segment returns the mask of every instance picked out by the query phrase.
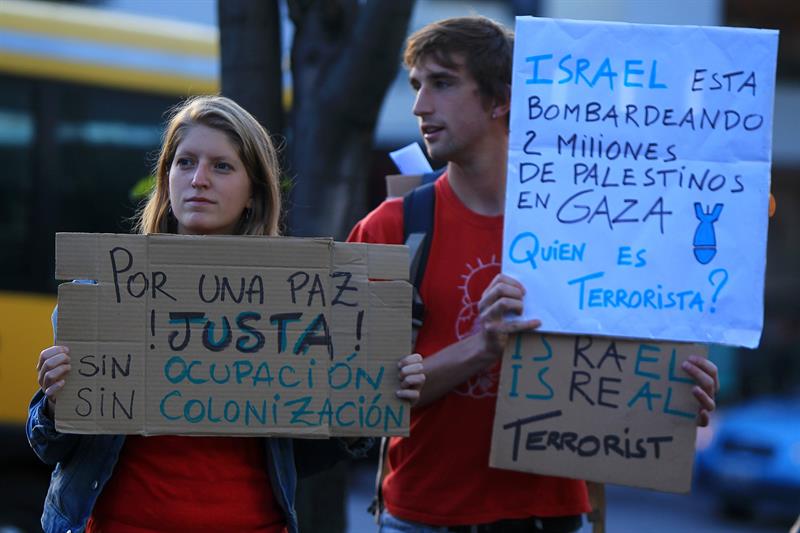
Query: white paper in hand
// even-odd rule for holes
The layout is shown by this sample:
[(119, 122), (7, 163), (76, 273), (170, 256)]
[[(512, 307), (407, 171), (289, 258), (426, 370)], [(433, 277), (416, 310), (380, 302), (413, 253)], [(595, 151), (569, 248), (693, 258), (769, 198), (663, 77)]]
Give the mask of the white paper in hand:
[(432, 167), (423, 153), (418, 143), (414, 142), (389, 154), (395, 164), (402, 174), (423, 174), (432, 172)]

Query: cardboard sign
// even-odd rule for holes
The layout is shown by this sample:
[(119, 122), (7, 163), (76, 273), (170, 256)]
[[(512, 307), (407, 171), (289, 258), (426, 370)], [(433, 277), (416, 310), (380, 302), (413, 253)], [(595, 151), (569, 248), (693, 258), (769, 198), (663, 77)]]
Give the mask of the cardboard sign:
[(407, 247), (336, 243), (329, 239), (209, 236), (80, 234), (62, 233), (56, 236), (56, 278), (97, 280), (97, 284), (60, 284), (57, 343), (70, 347), (72, 369), (57, 402), (56, 427), (61, 432), (90, 433), (282, 435), (321, 437), (333, 435), (407, 435), (410, 408), (394, 396), (399, 385), (397, 361), (410, 352), (410, 289)]
[(492, 467), (587, 480), (643, 487), (672, 492), (690, 491), (696, 427), (697, 403), (690, 391), (695, 383), (680, 368), (680, 363), (689, 355), (707, 356), (707, 348), (701, 345), (620, 341), (602, 338), (522, 334), (511, 339), (503, 359), (494, 425), (490, 461)]
[(516, 28), (502, 270), (526, 284), (525, 318), (541, 318), (543, 331), (566, 333), (757, 346), (762, 329), (777, 32), (769, 30), (665, 26), (554, 20), (518, 17)]

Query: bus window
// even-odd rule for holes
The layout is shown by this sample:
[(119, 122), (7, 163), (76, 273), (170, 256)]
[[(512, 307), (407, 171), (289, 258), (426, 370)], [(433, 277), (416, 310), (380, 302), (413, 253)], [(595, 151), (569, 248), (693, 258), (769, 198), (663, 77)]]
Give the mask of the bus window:
[(26, 267), (26, 243), (29, 237), (28, 230), (32, 189), (31, 179), (33, 160), (34, 121), (32, 112), (31, 83), (0, 77), (0, 159), (3, 163), (3, 169), (0, 173), (0, 247), (3, 251), (3, 260), (0, 265), (0, 288), (30, 289), (34, 287), (28, 277)]

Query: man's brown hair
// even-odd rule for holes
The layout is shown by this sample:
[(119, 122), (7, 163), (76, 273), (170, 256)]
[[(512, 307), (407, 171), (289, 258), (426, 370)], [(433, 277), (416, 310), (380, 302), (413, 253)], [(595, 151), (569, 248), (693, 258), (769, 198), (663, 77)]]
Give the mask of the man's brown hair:
[(484, 98), (488, 101), (505, 102), (508, 96), (512, 72), (513, 42), (513, 33), (502, 25), (488, 18), (480, 16), (469, 16), (441, 20), (427, 25), (410, 36), (407, 41), (403, 59), (406, 66), (411, 69), (421, 61), (430, 58), (448, 69), (457, 67), (455, 55), (463, 56), (466, 70), (476, 81)]

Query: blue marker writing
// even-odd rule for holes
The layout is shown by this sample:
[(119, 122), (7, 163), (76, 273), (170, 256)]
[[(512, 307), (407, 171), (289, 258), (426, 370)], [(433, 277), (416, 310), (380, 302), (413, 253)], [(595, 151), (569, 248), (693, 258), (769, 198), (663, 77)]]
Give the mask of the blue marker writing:
[(536, 259), (547, 262), (559, 261), (576, 262), (583, 262), (586, 248), (586, 243), (575, 244), (563, 242), (556, 240), (551, 244), (546, 246), (540, 246), (540, 241), (534, 233), (524, 231), (515, 237), (509, 250), (509, 259), (515, 264), (529, 263), (533, 270), (537, 269)]
[(702, 264), (708, 264), (715, 256), (717, 251), (716, 246), (716, 238), (713, 224), (719, 219), (723, 208), (723, 204), (716, 204), (712, 210), (704, 212), (700, 203), (694, 203), (695, 215), (700, 222), (695, 232), (693, 241), (694, 249), (694, 253), (696, 260)]

